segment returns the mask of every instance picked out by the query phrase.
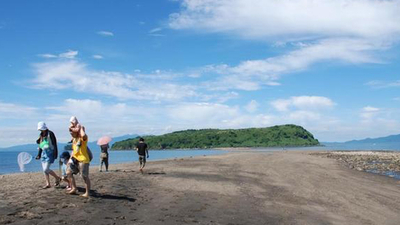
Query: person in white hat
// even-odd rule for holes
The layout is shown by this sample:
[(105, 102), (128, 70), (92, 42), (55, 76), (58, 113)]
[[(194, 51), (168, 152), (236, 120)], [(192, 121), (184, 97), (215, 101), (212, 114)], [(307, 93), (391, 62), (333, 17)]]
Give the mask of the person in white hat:
[(39, 122), (37, 128), (40, 132), (40, 135), (37, 141), (36, 141), (39, 146), (39, 150), (38, 154), (36, 158), (38, 160), (40, 159), (42, 163), (43, 172), (45, 176), (46, 184), (43, 188), (51, 188), (49, 175), (53, 176), (56, 179), (55, 186), (58, 186), (61, 180), (61, 179), (54, 171), (50, 169), (51, 164), (57, 159), (58, 151), (56, 138), (53, 132), (48, 129), (45, 122)]

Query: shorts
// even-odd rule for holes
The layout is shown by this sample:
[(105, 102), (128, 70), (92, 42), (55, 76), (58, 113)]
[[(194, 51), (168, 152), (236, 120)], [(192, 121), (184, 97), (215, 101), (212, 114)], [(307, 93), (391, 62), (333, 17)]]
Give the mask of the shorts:
[(73, 174), (81, 173), (79, 174), (84, 178), (88, 178), (89, 176), (89, 163), (83, 163), (79, 162), (78, 165), (74, 164), (69, 164), (69, 166), (67, 168), (67, 173), (69, 172)]
[(62, 168), (62, 177), (66, 177), (66, 175), (67, 165), (63, 163)]
[(43, 173), (45, 174), (49, 174), (51, 170), (50, 168), (51, 164), (50, 162), (46, 161), (42, 161), (42, 165)]
[(139, 155), (139, 161), (140, 165), (147, 163), (146, 162), (146, 156)]

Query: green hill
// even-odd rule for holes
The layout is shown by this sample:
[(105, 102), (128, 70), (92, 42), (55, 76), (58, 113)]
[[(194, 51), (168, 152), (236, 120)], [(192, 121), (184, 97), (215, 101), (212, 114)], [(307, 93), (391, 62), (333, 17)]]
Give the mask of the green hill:
[[(175, 132), (157, 136), (147, 136), (143, 137), (148, 145), (150, 149), (191, 149), (198, 148), (202, 149), (207, 148), (238, 147), (253, 147), (304, 146), (312, 146), (319, 145), (319, 141), (314, 138), (312, 134), (300, 126), (292, 125), (283, 125), (277, 126), (263, 128), (235, 129), (224, 129), (226, 130), (214, 129), (188, 130)], [(138, 142), (138, 137), (114, 143), (111, 149), (118, 150), (124, 150), (135, 149), (135, 147)]]

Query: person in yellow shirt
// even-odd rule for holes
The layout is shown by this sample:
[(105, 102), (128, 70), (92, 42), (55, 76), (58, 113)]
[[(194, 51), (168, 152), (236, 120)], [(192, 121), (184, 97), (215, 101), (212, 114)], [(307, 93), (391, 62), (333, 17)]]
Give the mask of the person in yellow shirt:
[(74, 177), (73, 175), (79, 173), (83, 179), (86, 187), (86, 193), (80, 196), (85, 197), (89, 197), (90, 188), (89, 169), (90, 158), (87, 146), (88, 138), (83, 128), (79, 133), (77, 132), (71, 133), (73, 138), (72, 149), (73, 149), (70, 161), (69, 161), (67, 169), (67, 175), (71, 182), (71, 190), (67, 194), (77, 194), (77, 189)]

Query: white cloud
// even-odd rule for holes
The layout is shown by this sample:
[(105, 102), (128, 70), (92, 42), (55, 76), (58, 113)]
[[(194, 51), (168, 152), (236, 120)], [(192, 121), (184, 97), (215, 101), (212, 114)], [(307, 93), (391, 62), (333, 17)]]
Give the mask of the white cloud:
[(365, 84), (373, 88), (381, 89), (382, 88), (387, 88), (400, 87), (400, 80), (389, 82), (382, 81), (377, 80), (371, 81)]
[(399, 1), (349, 0), (324, 0), (318, 1), (300, 0), (296, 1), (284, 0), (261, 1), (257, 0), (183, 0), (180, 13), (170, 14), (169, 26), (175, 29), (195, 29), (208, 32), (232, 33), (247, 38), (264, 40), (270, 38), (278, 40), (305, 39), (313, 39), (317, 37), (345, 37), (368, 38), (391, 38), (400, 34), (400, 5)]
[(166, 35), (159, 33), (159, 32), (163, 30), (161, 27), (156, 27), (158, 28), (155, 28), (149, 31), (149, 35), (151, 36), (158, 37), (162, 37)]
[(155, 28), (149, 31), (149, 33), (154, 33), (162, 31), (162, 28), (160, 27), (156, 27), (158, 28)]
[(363, 120), (363, 122), (368, 122), (375, 118), (379, 113), (381, 110), (378, 108), (373, 107), (369, 106), (365, 106), (361, 111), (361, 113), (360, 115)]
[(305, 70), (317, 63), (332, 61), (357, 64), (368, 63), (382, 63), (380, 50), (386, 50), (400, 39), (400, 2), (396, 1), (354, 0), (325, 0), (317, 1), (301, 0), (297, 1), (285, 0), (278, 1), (240, 0), (183, 0), (181, 4), (181, 11), (170, 15), (169, 26), (174, 29), (193, 29), (203, 32), (216, 32), (231, 35), (235, 35), (247, 39), (253, 39), (269, 42), (282, 47), (287, 47), (286, 43), (290, 41), (295, 49), (282, 55), (259, 60), (252, 60), (244, 61), (236, 65), (218, 65), (206, 66), (202, 71), (203, 76), (208, 73), (220, 75), (215, 80), (207, 83), (214, 90), (225, 90), (234, 89), (251, 91), (260, 89), (265, 85), (279, 85), (278, 79), (283, 75)]
[(101, 55), (93, 55), (92, 57), (95, 59), (103, 59), (103, 56)]
[(59, 54), (59, 58), (73, 59), (78, 55), (78, 51), (68, 50), (67, 52)]
[(245, 107), (246, 111), (251, 113), (255, 113), (253, 112), (257, 111), (258, 107), (259, 107), (259, 103), (257, 101), (253, 100), (251, 100)]
[(34, 107), (32, 107), (11, 103), (5, 103), (1, 101), (0, 102), (0, 121), (6, 119), (15, 118), (15, 119), (23, 117), (29, 117), (34, 116), (38, 114), (38, 109)]
[(78, 55), (78, 51), (68, 50), (67, 52), (61, 53), (57, 55), (53, 54), (40, 54), (37, 56), (44, 58), (58, 58), (73, 59)]
[(40, 54), (37, 56), (44, 58), (57, 58), (57, 55), (51, 54)]
[(336, 104), (330, 99), (325, 97), (319, 96), (295, 96), (288, 99), (280, 99), (272, 101), (271, 104), (276, 110), (283, 112), (287, 111), (291, 108), (310, 111), (311, 110), (316, 110), (327, 109), (331, 108)]
[(207, 82), (210, 89), (219, 90), (226, 90), (233, 89), (250, 91), (259, 89), (265, 85), (272, 86), (281, 85), (277, 80), (284, 74), (288, 74), (306, 70), (314, 64), (329, 61), (334, 61), (357, 64), (364, 63), (380, 63), (380, 60), (371, 53), (380, 48), (373, 43), (361, 40), (347, 39), (325, 39), (290, 52), (281, 56), (272, 57), (260, 60), (252, 60), (244, 61), (235, 66), (230, 66), (225, 64), (217, 65), (211, 65), (203, 67), (197, 74), (201, 74), (204, 76), (215, 74), (219, 75), (215, 79)]
[(109, 31), (108, 31), (99, 31), (96, 33), (102, 36), (104, 36), (111, 37), (115, 35), (111, 32)]
[(100, 71), (89, 69), (86, 64), (81, 63), (75, 60), (58, 61), (43, 63), (38, 63), (33, 65), (36, 77), (32, 81), (34, 87), (41, 88), (48, 88), (57, 90), (64, 89), (69, 89), (74, 91), (99, 94), (111, 96), (123, 99), (166, 101), (176, 100), (193, 97), (198, 95), (195, 91), (195, 87), (191, 85), (180, 84), (175, 81), (167, 81), (171, 77), (169, 74), (161, 72), (152, 74), (124, 74), (119, 72), (105, 71)]
[(364, 107), (362, 111), (365, 112), (376, 112), (380, 110), (381, 109), (369, 106), (365, 106), (367, 107)]

